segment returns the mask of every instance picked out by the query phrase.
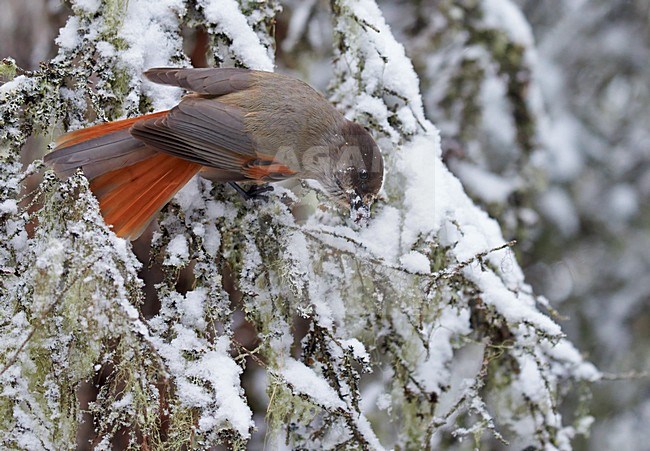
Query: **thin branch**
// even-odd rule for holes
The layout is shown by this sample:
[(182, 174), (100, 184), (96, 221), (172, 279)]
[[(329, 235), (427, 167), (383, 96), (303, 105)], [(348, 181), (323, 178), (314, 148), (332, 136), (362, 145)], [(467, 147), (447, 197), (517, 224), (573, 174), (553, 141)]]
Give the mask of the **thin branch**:
[(338, 251), (344, 254), (352, 256), (361, 261), (363, 261), (389, 269), (411, 275), (418, 276), (436, 281), (440, 279), (448, 279), (458, 274), (461, 270), (477, 261), (480, 261), (490, 254), (504, 249), (513, 247), (516, 243), (516, 240), (512, 240), (501, 245), (479, 253), (468, 259), (444, 269), (430, 274), (414, 272), (403, 267), (392, 264), (382, 259), (367, 255), (361, 256), (358, 254), (335, 246), (325, 242), (316, 235), (321, 234), (327, 235), (344, 240), (358, 248), (370, 253), (367, 247), (362, 243), (355, 239), (335, 232), (319, 229), (308, 229), (292, 226), (285, 226), (290, 229), (301, 232), (310, 238), (318, 242), (324, 246)]
[(618, 373), (601, 373), (600, 381), (604, 381), (635, 380), (645, 380), (650, 379), (650, 371), (644, 371), (640, 372), (636, 371), (628, 371), (630, 372)]

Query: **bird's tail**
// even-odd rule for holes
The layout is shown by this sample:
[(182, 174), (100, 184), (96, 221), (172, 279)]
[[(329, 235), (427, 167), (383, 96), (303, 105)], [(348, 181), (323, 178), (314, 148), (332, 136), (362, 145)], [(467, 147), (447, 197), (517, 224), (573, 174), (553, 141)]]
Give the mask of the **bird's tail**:
[(158, 151), (131, 136), (129, 129), (137, 121), (167, 115), (167, 110), (139, 117), (101, 124), (69, 133), (60, 138), (54, 151), (45, 157), (45, 162), (51, 166), (60, 177), (68, 177), (80, 167), (90, 182), (90, 188), (99, 201), (101, 212), (107, 224), (112, 225), (114, 232), (119, 236), (133, 240), (139, 237), (159, 210), (201, 169), (201, 165), (184, 160)]

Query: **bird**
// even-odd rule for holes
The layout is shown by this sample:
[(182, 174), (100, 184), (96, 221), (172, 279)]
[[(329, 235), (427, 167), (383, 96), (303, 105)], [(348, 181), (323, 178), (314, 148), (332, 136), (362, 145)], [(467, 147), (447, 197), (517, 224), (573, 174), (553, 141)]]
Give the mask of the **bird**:
[[(269, 190), (268, 183), (294, 178), (317, 180), (335, 203), (349, 207), (355, 223), (369, 216), (369, 207), (377, 196), (383, 183), (384, 165), (382, 154), (374, 139), (363, 126), (347, 119), (320, 93), (301, 80), (279, 73), (239, 68), (151, 68), (143, 75), (154, 83), (184, 88), (189, 92), (171, 109), (96, 125), (64, 134), (56, 141), (54, 149), (43, 159), (60, 178), (67, 178), (80, 169), (89, 181), (90, 190), (97, 197), (103, 218), (118, 237), (136, 240), (157, 214), (185, 184), (197, 174), (214, 182), (231, 184), (247, 198)], [(238, 183), (253, 183), (251, 190), (244, 191)]]

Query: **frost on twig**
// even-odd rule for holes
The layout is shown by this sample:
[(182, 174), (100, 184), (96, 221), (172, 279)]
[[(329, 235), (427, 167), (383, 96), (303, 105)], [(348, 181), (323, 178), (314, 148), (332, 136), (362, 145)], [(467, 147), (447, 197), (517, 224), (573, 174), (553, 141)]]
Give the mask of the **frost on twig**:
[[(49, 171), (33, 193), (23, 194), (20, 186), (27, 173), (19, 165), (19, 150), (29, 135), (79, 128), (93, 121), (129, 116), (171, 106), (181, 93), (143, 81), (140, 73), (149, 66), (186, 65), (179, 29), (182, 24), (205, 27), (211, 37), (210, 48), (214, 61), (268, 70), (273, 68), (275, 2), (241, 1), (153, 2), (130, 0), (124, 12), (112, 2), (73, 2), (73, 13), (58, 37), (59, 55), (35, 72), (19, 76), (0, 88), (3, 150), (0, 261), (2, 284), (2, 361), (0, 407), (3, 446), (60, 449), (73, 444), (82, 412), (75, 394), (82, 381), (102, 380), (97, 396), (87, 408), (94, 421), (94, 445), (104, 450), (120, 439), (135, 447), (243, 447), (258, 440), (254, 434), (265, 421), (267, 442), (275, 447), (311, 448), (416, 449), (442, 447), (461, 436), (472, 435), (477, 443), (490, 439), (484, 430), (501, 440), (565, 449), (572, 433), (558, 412), (564, 385), (597, 379), (599, 373), (565, 339), (558, 325), (542, 312), (496, 222), (474, 204), (442, 162), (438, 131), (425, 116), (416, 73), (373, 0), (330, 2), (334, 43), (334, 76), (329, 92), (337, 108), (374, 131), (387, 161), (384, 191), (367, 228), (359, 229), (325, 201), (307, 219), (293, 215), (310, 194), (278, 187), (269, 202), (243, 202), (227, 189), (200, 178), (193, 179), (161, 213), (152, 241), (152, 260), (162, 268), (162, 280), (154, 287), (160, 305), (148, 320), (139, 311), (143, 298), (139, 266), (128, 243), (115, 237), (103, 222), (82, 174), (60, 182)], [(254, 382), (266, 386), (265, 420), (253, 416), (261, 411), (254, 393), (244, 393), (242, 379), (252, 364), (267, 376)], [(254, 332), (253, 346), (237, 339), (243, 328)], [(178, 289), (180, 274), (190, 275), (187, 289)]]

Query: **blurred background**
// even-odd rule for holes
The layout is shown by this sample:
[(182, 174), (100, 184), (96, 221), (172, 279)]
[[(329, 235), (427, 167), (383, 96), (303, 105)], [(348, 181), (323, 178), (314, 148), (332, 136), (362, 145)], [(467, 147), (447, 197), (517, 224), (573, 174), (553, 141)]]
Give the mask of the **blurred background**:
[[(568, 337), (609, 377), (591, 388), (590, 408), (595, 419), (590, 438), (576, 441), (576, 449), (650, 449), (650, 381), (645, 373), (650, 371), (650, 191), (650, 4), (647, 0), (455, 0), (385, 0), (378, 3), (418, 71), (428, 116), (441, 129), (445, 160), (475, 200), (500, 221), (506, 239), (517, 239), (516, 253), (535, 292), (548, 298)], [(325, 91), (329, 82), (331, 47), (328, 2), (315, 0), (281, 2), (284, 7), (276, 26), (278, 70), (296, 73)], [(19, 67), (29, 71), (53, 57), (57, 51), (54, 41), (69, 12), (69, 6), (57, 0), (4, 0), (0, 22), (0, 58), (13, 57)], [(202, 43), (201, 31), (187, 30), (187, 52), (190, 56)], [(25, 162), (44, 151), (44, 144), (33, 143), (25, 149)], [(155, 267), (143, 277), (156, 281)], [(148, 248), (138, 250), (145, 261)]]

